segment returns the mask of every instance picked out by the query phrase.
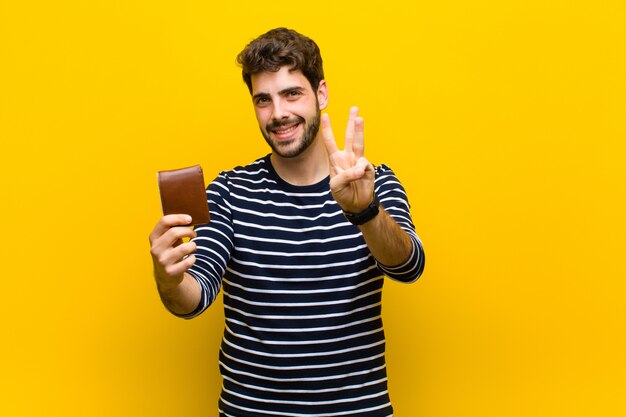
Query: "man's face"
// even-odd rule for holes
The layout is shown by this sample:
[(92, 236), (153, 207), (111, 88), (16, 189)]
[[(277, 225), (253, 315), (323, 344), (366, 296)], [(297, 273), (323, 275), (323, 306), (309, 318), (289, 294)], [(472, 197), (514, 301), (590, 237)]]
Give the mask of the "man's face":
[(313, 91), (309, 82), (300, 71), (289, 71), (289, 67), (283, 66), (278, 72), (263, 72), (251, 76), (253, 104), (261, 132), (275, 154), (281, 157), (288, 158), (298, 156), (308, 148), (315, 139), (319, 129), (320, 121), (320, 110), (326, 107), (326, 85), (323, 80), (317, 90)]

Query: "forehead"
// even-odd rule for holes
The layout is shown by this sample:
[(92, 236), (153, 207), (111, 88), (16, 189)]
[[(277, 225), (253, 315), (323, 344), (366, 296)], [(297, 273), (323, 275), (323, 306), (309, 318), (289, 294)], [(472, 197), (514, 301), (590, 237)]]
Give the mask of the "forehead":
[(300, 70), (295, 70), (291, 71), (288, 66), (283, 66), (277, 71), (266, 71), (251, 75), (252, 96), (259, 93), (272, 94), (281, 91), (287, 88), (298, 87), (309, 90), (312, 90), (310, 83)]

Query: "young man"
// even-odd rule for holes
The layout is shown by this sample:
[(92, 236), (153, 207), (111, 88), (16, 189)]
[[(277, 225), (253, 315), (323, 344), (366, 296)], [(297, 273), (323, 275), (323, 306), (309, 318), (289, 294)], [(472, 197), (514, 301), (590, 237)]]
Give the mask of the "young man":
[[(251, 163), (220, 174), (206, 189), (212, 222), (193, 230), (187, 226), (190, 220), (186, 214), (163, 216), (150, 235), (157, 287), (164, 304), (173, 314), (190, 319), (204, 311), (223, 288), (225, 328), (219, 360), (224, 383), (219, 402), (220, 415), (233, 417), (260, 416), (342, 416), (379, 417), (393, 415), (388, 393), (384, 354), (385, 344), (381, 315), (383, 275), (404, 282), (414, 282), (424, 269), (424, 253), (412, 223), (405, 191), (388, 166), (373, 167), (364, 157), (363, 121), (355, 107), (350, 110), (343, 150), (338, 150), (328, 116), (320, 114), (327, 106), (328, 96), (319, 49), (312, 40), (292, 30), (281, 28), (272, 30), (251, 42), (238, 56), (262, 134), (273, 152)], [(192, 238), (191, 242), (181, 243), (183, 238)]]

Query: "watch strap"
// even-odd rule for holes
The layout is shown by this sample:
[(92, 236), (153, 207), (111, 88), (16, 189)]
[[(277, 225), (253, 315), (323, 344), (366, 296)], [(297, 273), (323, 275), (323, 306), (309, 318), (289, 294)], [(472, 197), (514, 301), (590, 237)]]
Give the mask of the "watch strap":
[(361, 225), (371, 220), (378, 215), (379, 211), (380, 202), (375, 192), (373, 196), (373, 201), (369, 204), (367, 208), (362, 211), (358, 213), (352, 213), (344, 211), (344, 215), (348, 221), (355, 225)]

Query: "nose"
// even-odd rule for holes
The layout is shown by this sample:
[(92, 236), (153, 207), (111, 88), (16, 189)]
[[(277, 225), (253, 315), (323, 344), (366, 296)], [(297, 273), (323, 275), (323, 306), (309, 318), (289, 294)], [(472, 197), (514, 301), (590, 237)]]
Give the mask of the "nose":
[(286, 103), (285, 103), (280, 100), (275, 100), (273, 104), (272, 119), (277, 121), (279, 120), (288, 119), (289, 117), (289, 111), (288, 111)]

